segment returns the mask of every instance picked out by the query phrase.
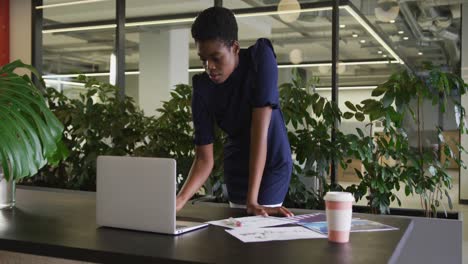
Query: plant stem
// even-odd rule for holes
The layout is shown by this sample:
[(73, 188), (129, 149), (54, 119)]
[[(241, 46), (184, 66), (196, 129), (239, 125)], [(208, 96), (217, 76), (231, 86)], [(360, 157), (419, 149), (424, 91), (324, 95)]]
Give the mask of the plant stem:
[(422, 194), (420, 194), (420, 198), (421, 208), (423, 208), (424, 210), (423, 198)]
[(418, 132), (417, 133), (418, 143), (420, 162), (421, 168), (420, 173), (420, 177), (423, 177), (424, 172), (423, 159), (422, 141), (421, 134), (421, 127), (420, 100), (420, 93), (418, 93), (417, 104), (417, 127)]
[[(434, 204), (435, 207), (434, 201), (437, 193), (437, 189), (436, 192), (430, 192), (429, 200), (429, 204), (432, 205)], [(433, 212), (432, 211), (432, 207), (431, 205), (430, 215), (433, 214), (435, 213)]]
[[(437, 200), (439, 196), (440, 190), (438, 186), (436, 188), (435, 197), (434, 195), (434, 200)], [(437, 215), (437, 206), (434, 204), (435, 211), (434, 209), (433, 213), (433, 217), (436, 217)]]

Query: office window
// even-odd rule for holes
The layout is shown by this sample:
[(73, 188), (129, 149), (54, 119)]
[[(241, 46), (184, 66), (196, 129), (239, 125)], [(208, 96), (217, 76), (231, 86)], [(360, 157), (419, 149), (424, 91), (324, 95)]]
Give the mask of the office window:
[[(416, 73), (421, 73), (426, 60), (456, 74), (460, 72), (460, 5), (447, 5), (417, 1), (404, 2), (390, 1), (384, 7), (379, 1), (365, 0), (341, 1), (339, 15), (338, 104), (342, 112), (347, 112), (346, 101), (356, 104), (370, 97), (373, 89), (388, 79), (393, 72), (406, 69)], [(170, 98), (170, 93), (177, 83), (190, 84), (193, 75), (203, 71), (190, 30), (191, 24), (198, 13), (214, 4), (214, 0), (127, 0), (126, 4), (125, 49), (125, 94), (133, 98), (138, 106), (149, 116), (158, 115), (157, 108)], [(244, 49), (261, 37), (270, 38), (276, 53), (279, 69), (279, 84), (292, 81), (292, 69), (296, 69), (300, 76), (305, 79), (318, 78), (310, 92), (315, 92), (331, 101), (332, 69), (332, 20), (331, 1), (225, 0), (222, 5), (235, 11), (239, 28), (239, 42)], [(83, 74), (108, 82), (112, 71), (112, 63), (116, 40), (116, 0), (67, 1), (43, 0), (42, 67), (48, 85), (64, 92), (71, 97), (77, 97), (82, 90), (82, 84), (76, 82), (76, 75)], [(445, 134), (452, 134), (456, 129), (454, 108), (451, 104), (443, 114), (428, 101), (421, 105), (422, 141), (424, 149), (439, 148), (436, 126), (440, 126)], [(356, 133), (356, 127), (369, 134), (368, 120), (361, 122), (353, 118), (341, 122), (339, 129), (344, 133)], [(338, 172), (338, 182), (357, 182), (353, 168), (360, 168), (354, 160), (349, 170)], [(417, 129), (413, 120), (409, 118), (404, 122), (413, 146), (417, 148)], [(381, 122), (374, 122), (372, 133), (383, 131)], [(458, 176), (458, 169), (455, 165), (450, 172)], [(452, 94), (453, 98), (459, 98), (459, 94)], [(284, 6), (286, 2), (294, 4)]]
[[(43, 71), (47, 85), (62, 91), (67, 95), (75, 98), (82, 91), (83, 85), (74, 81), (77, 74), (94, 74), (97, 78), (108, 79), (115, 40), (115, 1), (63, 1), (48, 1), (43, 1), (43, 5), (38, 7), (43, 11), (42, 51), (43, 61)], [(88, 23), (95, 20), (96, 24)]]

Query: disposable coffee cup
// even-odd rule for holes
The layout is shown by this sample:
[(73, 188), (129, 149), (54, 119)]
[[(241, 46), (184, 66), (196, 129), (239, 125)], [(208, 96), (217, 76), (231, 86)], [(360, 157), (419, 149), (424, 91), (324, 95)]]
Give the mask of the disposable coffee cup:
[(326, 216), (328, 228), (328, 239), (330, 242), (341, 243), (345, 243), (349, 242), (349, 235), (351, 226), (352, 212), (352, 203), (354, 202), (354, 198), (352, 194), (348, 192), (327, 192), (324, 198), (326, 206)]

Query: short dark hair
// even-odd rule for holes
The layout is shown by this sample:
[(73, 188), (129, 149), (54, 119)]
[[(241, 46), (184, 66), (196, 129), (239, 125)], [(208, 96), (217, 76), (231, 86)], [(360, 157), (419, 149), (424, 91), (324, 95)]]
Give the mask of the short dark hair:
[(210, 7), (210, 8), (203, 10), (197, 17), (192, 25), (191, 30), (191, 34), (195, 41), (211, 40), (215, 40), (215, 39), (223, 41), (227, 46), (231, 46), (233, 42), (238, 40), (238, 28), (236, 20), (233, 12), (227, 8), (219, 7)]

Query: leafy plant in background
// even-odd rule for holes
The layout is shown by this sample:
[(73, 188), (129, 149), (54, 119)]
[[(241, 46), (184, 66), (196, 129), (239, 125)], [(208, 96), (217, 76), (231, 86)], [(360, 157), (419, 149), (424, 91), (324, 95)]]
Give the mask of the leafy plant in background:
[[(465, 95), (468, 86), (461, 77), (451, 73), (444, 72), (430, 64), (426, 64), (425, 67), (429, 74), (426, 78), (414, 76), (410, 80), (416, 87), (417, 113), (415, 121), (417, 122), (418, 130), (418, 149), (417, 149), (414, 162), (406, 167), (411, 168), (410, 165), (416, 165), (417, 171), (410, 170), (408, 174), (414, 177), (408, 177), (410, 181), (406, 190), (406, 195), (415, 193), (419, 195), (421, 199), (421, 206), (425, 211), (427, 216), (436, 216), (439, 207), (443, 205), (443, 200), (444, 194), (447, 199), (450, 208), (452, 208), (451, 199), (447, 189), (452, 188), (452, 180), (451, 176), (447, 174), (447, 168), (452, 158), (459, 166), (466, 168), (458, 153), (466, 151), (459, 143), (455, 143), (455, 149), (452, 150), (449, 146), (444, 146), (445, 158), (441, 159), (441, 154), (431, 150), (426, 150), (422, 148), (422, 130), (423, 124), (421, 120), (421, 107), (423, 100), (430, 100), (434, 106), (438, 104), (440, 110), (443, 114), (446, 110), (448, 105), (448, 100), (452, 101), (455, 107), (455, 117), (460, 133), (468, 133), (465, 121), (465, 109), (461, 106), (460, 102), (454, 99), (453, 94), (460, 96)], [(444, 145), (446, 140), (442, 133), (442, 128), (437, 127), (439, 141)], [(447, 212), (445, 206), (443, 211)]]
[[(159, 157), (169, 157), (177, 160), (178, 181), (179, 185), (183, 184), (190, 169), (193, 159), (193, 148), (191, 119), (191, 87), (187, 85), (177, 85), (171, 93), (171, 99), (163, 104), (161, 108), (157, 110), (160, 116), (145, 116), (143, 111), (139, 110), (132, 98), (126, 97), (119, 99), (119, 92), (116, 87), (81, 75), (77, 81), (84, 83), (84, 90), (77, 99), (72, 99), (52, 88), (47, 88), (46, 95), (53, 113), (65, 124), (64, 139), (65, 144), (70, 150), (70, 156), (57, 167), (46, 167), (35, 177), (22, 183), (42, 186), (86, 190), (95, 190), (96, 166), (96, 156), (101, 155), (125, 155)], [(222, 199), (221, 187), (222, 179), (222, 157), (219, 150), (222, 146), (222, 138), (220, 135), (215, 142), (215, 151), (216, 163), (210, 183), (210, 191), (217, 193), (218, 197)]]
[(27, 75), (20, 76), (13, 72), (17, 69), (24, 68), (28, 70), (37, 77), (39, 76), (36, 70), (32, 67), (18, 60), (0, 67), (0, 163), (4, 173), (6, 180), (11, 181), (36, 174), (37, 171), (48, 163), (55, 164), (67, 155), (67, 151), (61, 141), (62, 136), (63, 126), (60, 122), (51, 112), (47, 106), (44, 98), (39, 90)]
[[(135, 105), (134, 101), (128, 97), (118, 100), (118, 90), (114, 86), (81, 76), (77, 80), (85, 84), (84, 90), (79, 99), (71, 99), (52, 88), (47, 88), (47, 97), (52, 110), (65, 125), (65, 143), (71, 149), (70, 157), (56, 168), (47, 167), (36, 177), (26, 183), (46, 186), (87, 190), (95, 190), (95, 180), (96, 156), (101, 155), (125, 155), (171, 157), (176, 159), (178, 163), (179, 184), (183, 184), (190, 169), (194, 154), (193, 149), (191, 117), (191, 87), (187, 85), (177, 85), (171, 93), (171, 99), (163, 104), (157, 111), (161, 114), (157, 117), (146, 117)], [(328, 131), (334, 118), (339, 118), (339, 109), (324, 98), (308, 93), (299, 87), (306, 87), (295, 71), (296, 77), (293, 84), (284, 84), (281, 89), (281, 97), (286, 121), (296, 128), (289, 134), (293, 149), (303, 167), (296, 164), (289, 199), (290, 203), (310, 208), (319, 206), (323, 192), (329, 189), (325, 179), (330, 164), (328, 155), (313, 155), (313, 153), (326, 152), (332, 147)], [(217, 201), (226, 201), (222, 189), (223, 160), (222, 151), (224, 136), (220, 130), (216, 130), (216, 139), (214, 143), (215, 165), (209, 183), (205, 186), (207, 194), (214, 196)], [(315, 193), (308, 191), (299, 177), (320, 176), (321, 192)], [(319, 104), (312, 109), (322, 120), (318, 121), (311, 118), (308, 111), (315, 102)], [(306, 139), (311, 144), (302, 144)], [(312, 84), (310, 80), (308, 87)], [(295, 105), (299, 107), (289, 107)]]
[[(340, 131), (336, 131), (336, 140), (332, 145), (330, 132), (334, 123), (341, 121), (341, 112), (337, 105), (316, 93), (311, 90), (318, 82), (319, 78), (311, 78), (308, 80), (304, 80), (296, 69), (294, 68), (292, 82), (281, 84), (279, 88), (280, 92), (280, 102), (286, 124), (289, 128), (288, 136), (295, 161), (288, 196), (284, 204), (291, 207), (308, 208), (323, 208), (324, 205), (323, 198), (325, 192), (331, 189), (326, 178), (330, 171), (331, 158), (334, 157), (336, 162), (346, 166), (343, 155), (344, 156), (347, 143), (344, 136)], [(309, 178), (316, 185), (312, 188), (308, 188), (303, 182)]]
[[(160, 115), (156, 118), (151, 118), (146, 129), (146, 138), (145, 143), (136, 150), (135, 154), (141, 156), (146, 156), (171, 157), (177, 159), (178, 176), (178, 186), (183, 185), (189, 173), (194, 157), (193, 129), (191, 107), (192, 87), (184, 84), (178, 84), (171, 93), (171, 98), (168, 102), (163, 102), (163, 106), (157, 110)], [(226, 201), (226, 197), (223, 197), (222, 187), (223, 181), (223, 160), (222, 151), (224, 139), (223, 135), (218, 128), (215, 132), (214, 151), (215, 167), (214, 167), (208, 184), (205, 185), (205, 194), (213, 196), (219, 201)]]
[[(146, 123), (144, 131), (145, 139), (144, 143), (136, 150), (135, 155), (140, 156), (167, 157), (171, 157), (177, 159), (177, 171), (179, 175), (187, 175), (192, 163), (194, 155), (192, 137), (193, 129), (191, 125), (191, 86), (181, 84), (176, 86), (171, 92), (171, 99), (163, 103), (162, 107), (157, 110), (159, 116), (150, 118), (148, 123)], [(178, 182), (183, 183), (185, 177), (178, 177)]]
[(117, 88), (109, 84), (100, 82), (80, 76), (77, 81), (84, 83), (84, 92), (80, 94), (78, 99), (70, 99), (62, 93), (52, 88), (47, 88), (46, 94), (51, 110), (65, 126), (64, 135), (64, 143), (71, 150), (68, 158), (60, 163), (57, 168), (46, 167), (35, 177), (23, 183), (44, 186), (85, 190), (95, 190), (96, 166), (96, 159), (98, 155), (132, 155), (138, 146), (144, 144), (146, 124), (150, 122), (151, 118), (144, 117), (143, 112), (136, 108), (132, 99), (128, 97), (119, 100)]
[[(351, 145), (351, 149), (355, 156), (362, 160), (365, 172), (355, 171), (362, 180), (358, 185), (352, 185), (347, 189), (355, 194), (356, 199), (360, 199), (367, 193), (368, 204), (374, 212), (389, 213), (390, 202), (396, 199), (400, 205), (398, 197), (394, 194), (393, 190), (399, 190), (401, 183), (405, 185), (405, 195), (418, 194), (421, 199), (421, 205), (425, 212), (426, 216), (436, 216), (439, 206), (443, 206), (443, 194), (447, 199), (451, 209), (452, 205), (448, 191), (452, 186), (452, 178), (445, 172), (452, 157), (460, 166), (464, 166), (461, 160), (453, 153), (464, 150), (459, 143), (457, 149), (452, 151), (449, 147), (444, 148), (445, 154), (445, 159), (441, 161), (439, 153), (431, 149), (423, 149), (421, 141), (422, 136), (420, 110), (423, 100), (430, 100), (434, 105), (439, 104), (440, 111), (445, 112), (447, 100), (454, 91), (461, 95), (465, 93), (467, 86), (460, 77), (453, 74), (443, 72), (435, 68), (429, 68), (429, 78), (418, 77), (406, 71), (398, 72), (391, 76), (388, 81), (380, 85), (372, 91), (372, 96), (377, 97), (381, 96), (380, 100), (372, 99), (367, 99), (356, 105), (346, 101), (346, 104), (351, 111), (344, 114), (345, 118), (355, 118), (363, 122), (363, 116), (368, 116), (371, 128), (374, 121), (379, 120), (384, 124), (384, 131), (381, 135), (367, 137), (361, 132), (351, 142), (362, 142)], [(409, 114), (418, 127), (417, 135), (418, 147), (415, 149), (410, 146), (407, 134), (402, 124), (404, 117)], [(454, 103), (460, 114), (457, 118), (461, 131), (466, 133), (463, 123), (464, 110), (459, 103)], [(439, 138), (444, 141), (441, 128), (436, 128), (439, 133)], [(416, 111), (414, 111), (411, 103), (416, 101)], [(443, 98), (442, 102), (438, 98)], [(391, 157), (392, 162), (388, 162)]]
[[(280, 85), (280, 101), (286, 123), (289, 129), (288, 135), (295, 160), (290, 188), (285, 204), (290, 207), (309, 208), (323, 208), (323, 194), (330, 189), (341, 190), (341, 186), (330, 186), (326, 179), (329, 174), (332, 159), (345, 169), (353, 157), (362, 161), (364, 171), (355, 170), (361, 182), (348, 187), (347, 191), (352, 191), (357, 199), (367, 198), (373, 212), (388, 213), (391, 201), (399, 200), (395, 193), (404, 184), (406, 195), (419, 194), (425, 211), (435, 213), (441, 202), (443, 192), (449, 198), (446, 188), (451, 188), (451, 179), (445, 171), (449, 159), (454, 158), (459, 164), (463, 165), (450, 148), (444, 148), (446, 159), (439, 162), (437, 153), (411, 147), (406, 132), (403, 128), (403, 118), (409, 113), (416, 121), (418, 111), (414, 111), (411, 106), (412, 100), (431, 100), (437, 104), (440, 98), (449, 98), (449, 93), (455, 90), (463, 95), (467, 86), (458, 77), (435, 71), (431, 71), (430, 80), (426, 82), (406, 72), (396, 73), (385, 83), (377, 87), (372, 94), (375, 99), (367, 99), (356, 105), (346, 102), (350, 112), (342, 113), (335, 103), (331, 102), (311, 91), (319, 79), (303, 80), (297, 70), (293, 70), (292, 82)], [(65, 142), (71, 151), (70, 157), (57, 168), (47, 167), (35, 178), (29, 181), (35, 184), (74, 189), (95, 190), (95, 163), (97, 155), (125, 155), (171, 157), (178, 160), (179, 184), (183, 184), (190, 169), (194, 154), (193, 150), (191, 116), (191, 87), (187, 85), (177, 85), (171, 94), (171, 99), (160, 108), (158, 117), (145, 117), (142, 111), (137, 108), (131, 98), (118, 99), (118, 90), (111, 85), (80, 77), (80, 81), (85, 83), (85, 92), (77, 99), (71, 99), (52, 89), (47, 89), (47, 96), (51, 109), (65, 125)], [(216, 165), (205, 189), (206, 193), (218, 201), (227, 201), (222, 192), (223, 150), (224, 135), (218, 129), (214, 144)], [(334, 123), (339, 123), (342, 118), (349, 119), (354, 117), (363, 123), (368, 118), (369, 135), (357, 128), (356, 134), (345, 134), (336, 130), (336, 140), (331, 144), (330, 133)], [(375, 136), (372, 131), (373, 123), (378, 120), (384, 124), (384, 132)], [(464, 127), (464, 109), (456, 102), (459, 126)], [(317, 184), (312, 189), (303, 184), (308, 178)], [(440, 94), (433, 92), (434, 87), (438, 87)], [(440, 106), (444, 110), (445, 99)], [(459, 144), (457, 149), (464, 150)]]
[[(361, 129), (357, 128), (357, 135), (353, 134), (347, 135), (350, 145), (348, 151), (349, 156), (360, 160), (364, 169), (363, 171), (355, 169), (355, 172), (361, 181), (357, 184), (350, 185), (346, 190), (353, 193), (357, 201), (365, 197), (368, 201), (368, 205), (372, 213), (390, 213), (389, 208), (391, 202), (396, 200), (400, 206), (401, 202), (394, 192), (400, 190), (400, 166), (399, 164), (400, 158), (404, 158), (408, 144), (407, 139), (401, 134), (394, 130), (390, 133), (385, 133), (384, 136), (373, 136), (372, 131), (367, 136)], [(391, 162), (385, 162), (390, 158), (394, 160)], [(372, 124), (370, 124), (368, 129), (372, 130)]]
[[(367, 136), (360, 128), (356, 128), (357, 134), (348, 134), (350, 145), (349, 154), (361, 161), (364, 169), (363, 171), (355, 169), (355, 172), (361, 181), (359, 184), (354, 184), (348, 187), (347, 191), (354, 193), (356, 200), (360, 200), (367, 194), (368, 205), (373, 213), (389, 213), (390, 203), (396, 200), (400, 206), (401, 202), (394, 192), (400, 190), (400, 181), (401, 161), (406, 160), (409, 146), (406, 134), (402, 129), (403, 113), (398, 112), (392, 105), (392, 101), (385, 96), (379, 100), (371, 99), (362, 100), (361, 104), (355, 105), (348, 101), (344, 103), (352, 112), (345, 112), (343, 116), (346, 119), (354, 118), (361, 122), (365, 122), (365, 116), (368, 116), (369, 123), (367, 125), (369, 132)], [(376, 137), (373, 132), (373, 125), (376, 120), (380, 120), (384, 125), (384, 132)], [(372, 92), (372, 96), (381, 96), (379, 86)], [(410, 97), (410, 91), (401, 95), (409, 101)], [(393, 162), (388, 162), (391, 158)]]

